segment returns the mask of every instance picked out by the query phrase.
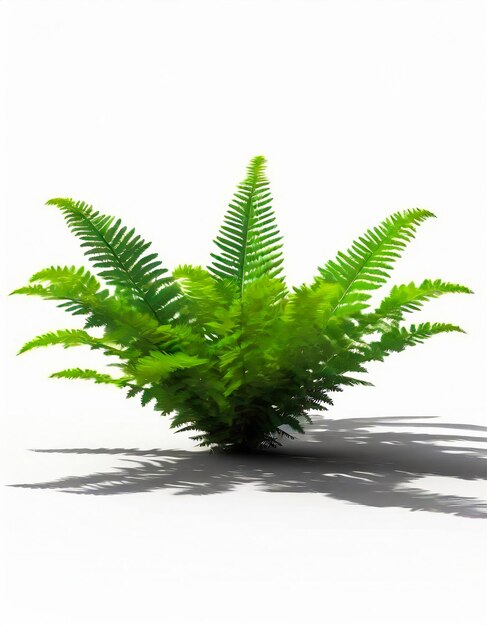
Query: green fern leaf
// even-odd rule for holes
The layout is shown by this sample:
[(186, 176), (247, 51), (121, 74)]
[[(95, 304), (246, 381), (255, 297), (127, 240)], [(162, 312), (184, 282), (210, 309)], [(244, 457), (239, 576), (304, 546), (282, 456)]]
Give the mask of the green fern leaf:
[(181, 292), (182, 298), (180, 309), (181, 318), (187, 323), (192, 323), (204, 330), (209, 328), (208, 324), (218, 322), (218, 315), (224, 313), (232, 301), (232, 293), (231, 284), (224, 280), (217, 280), (205, 269), (200, 266), (180, 265), (173, 271), (173, 277)]
[[(81, 294), (85, 295), (98, 293), (101, 285), (93, 275), (82, 267), (77, 268), (74, 266), (51, 266), (36, 273), (30, 278), (28, 286), (15, 290), (10, 294), (38, 295), (47, 299), (74, 299), (77, 295)], [(69, 293), (68, 297), (63, 297)]]
[[(36, 337), (25, 344), (18, 353), (19, 355), (35, 348), (57, 345), (62, 345), (66, 348), (84, 345), (88, 345), (93, 348), (105, 348), (110, 349), (110, 347), (105, 345), (102, 340), (92, 336), (84, 330), (72, 329), (53, 331)], [(120, 351), (114, 350), (118, 354)]]
[(124, 386), (130, 381), (130, 377), (114, 378), (107, 374), (100, 373), (91, 369), (72, 368), (53, 373), (50, 378), (82, 379), (87, 380), (91, 380), (98, 384), (113, 384), (117, 386)]
[(83, 242), (82, 247), (86, 248), (85, 254), (96, 268), (100, 268), (99, 274), (109, 284), (126, 290), (154, 316), (161, 324), (172, 318), (177, 309), (176, 303), (178, 291), (171, 278), (164, 276), (168, 270), (163, 268), (155, 253), (145, 254), (151, 244), (135, 234), (134, 229), (129, 230), (121, 224), (121, 220), (100, 213), (84, 202), (76, 202), (68, 198), (55, 198), (48, 201), (47, 204), (57, 206), (62, 212), (71, 231)]
[(207, 359), (189, 355), (182, 352), (178, 353), (170, 354), (163, 352), (152, 351), (149, 355), (138, 360), (133, 369), (127, 371), (133, 371), (136, 379), (139, 384), (144, 384), (148, 382), (155, 382), (167, 376), (175, 370), (190, 368), (206, 363)]
[(226, 214), (220, 231), (214, 242), (220, 250), (220, 254), (210, 253), (214, 260), (209, 270), (217, 279), (229, 280), (235, 285), (237, 293), (242, 295), (245, 285), (262, 276), (278, 277), (282, 270), (282, 245), (271, 204), (272, 200), (268, 181), (265, 175), (265, 158), (260, 156), (252, 159), (247, 169), (247, 178), (237, 186), (237, 190)]
[(97, 325), (97, 319), (93, 309), (94, 303), (100, 303), (108, 297), (108, 290), (100, 290), (100, 284), (93, 275), (82, 267), (68, 266), (52, 266), (38, 272), (31, 277), (28, 285), (13, 291), (11, 295), (17, 294), (34, 295), (50, 300), (59, 300), (63, 302), (58, 306), (75, 315), (88, 315), (92, 316), (93, 325)]
[(394, 320), (401, 320), (404, 313), (414, 312), (420, 310), (423, 304), (427, 301), (447, 293), (464, 293), (469, 294), (473, 293), (470, 289), (464, 286), (457, 284), (445, 282), (439, 279), (435, 280), (426, 279), (418, 286), (412, 282), (408, 284), (404, 284), (393, 287), (389, 295), (383, 299), (379, 306), (373, 313), (379, 317)]
[(402, 212), (396, 212), (376, 227), (367, 231), (365, 235), (354, 241), (346, 253), (339, 253), (334, 261), (330, 261), (322, 268), (318, 268), (320, 275), (315, 282), (323, 281), (340, 284), (341, 293), (334, 310), (335, 314), (346, 315), (358, 312), (369, 305), (365, 303), (372, 297), (367, 292), (378, 288), (386, 282), (393, 264), (400, 256), (402, 251), (414, 236), (417, 227), (426, 219), (434, 216), (432, 212), (422, 209), (412, 209)]
[(465, 331), (457, 325), (446, 323), (433, 323), (425, 322), (417, 325), (413, 324), (409, 327), (396, 326), (384, 333), (378, 341), (371, 342), (365, 350), (363, 355), (362, 362), (371, 361), (382, 361), (384, 357), (393, 352), (399, 352), (403, 350), (407, 347), (423, 343), (427, 339), (441, 333), (448, 332), (459, 332), (464, 333)]
[(299, 287), (294, 287), (294, 292), (289, 296), (283, 318), (287, 321), (296, 323), (301, 319), (305, 319), (317, 323), (322, 329), (330, 317), (337, 304), (342, 292), (340, 284), (322, 281), (317, 282), (310, 286), (304, 284)]
[(106, 326), (106, 340), (122, 345), (135, 343), (140, 346), (144, 345), (150, 350), (161, 346), (168, 350), (189, 330), (182, 324), (176, 326), (162, 325), (149, 313), (135, 308), (132, 299), (127, 300), (121, 292), (111, 296), (106, 289), (99, 290), (100, 285), (96, 278), (83, 268), (54, 266), (36, 273), (31, 279), (31, 284), (11, 292), (17, 294), (36, 295), (49, 300), (61, 300), (58, 306), (74, 315), (87, 315), (86, 328)]

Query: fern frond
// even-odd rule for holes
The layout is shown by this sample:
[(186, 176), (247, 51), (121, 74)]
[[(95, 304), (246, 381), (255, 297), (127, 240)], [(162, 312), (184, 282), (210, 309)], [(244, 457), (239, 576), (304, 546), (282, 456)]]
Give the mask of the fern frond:
[(107, 374), (100, 373), (91, 369), (71, 368), (56, 372), (50, 375), (50, 378), (82, 379), (91, 380), (98, 384), (113, 384), (117, 386), (123, 386), (130, 381), (129, 377), (114, 378)]
[(57, 206), (63, 214), (70, 229), (81, 240), (86, 255), (96, 268), (100, 268), (99, 274), (109, 284), (126, 290), (154, 316), (160, 324), (172, 319), (176, 309), (175, 302), (178, 291), (171, 278), (164, 276), (168, 271), (157, 258), (157, 253), (145, 254), (151, 244), (135, 234), (134, 229), (129, 230), (121, 224), (121, 220), (100, 213), (85, 203), (67, 198), (55, 198), (48, 201), (47, 204)]
[(393, 287), (389, 295), (383, 299), (379, 306), (373, 313), (379, 317), (398, 321), (402, 319), (403, 314), (420, 310), (423, 304), (427, 301), (447, 293), (464, 293), (469, 294), (474, 293), (468, 288), (458, 284), (444, 282), (440, 279), (433, 280), (425, 279), (419, 286), (413, 282), (406, 284), (398, 285)]
[(368, 347), (363, 353), (362, 362), (373, 361), (382, 361), (384, 357), (393, 352), (399, 352), (403, 350), (407, 347), (423, 343), (427, 339), (441, 333), (448, 332), (459, 332), (464, 333), (465, 331), (457, 325), (446, 323), (433, 323), (426, 322), (415, 325), (413, 323), (409, 328), (400, 326), (396, 326), (384, 333), (378, 341), (371, 342)]
[(66, 348), (84, 345), (88, 345), (92, 348), (104, 348), (115, 354), (121, 352), (107, 345), (100, 339), (92, 336), (84, 330), (76, 329), (68, 329), (66, 330), (60, 330), (53, 332), (49, 332), (38, 336), (23, 345), (18, 354), (24, 353), (35, 348), (57, 345), (62, 345)]
[(51, 266), (36, 273), (30, 279), (30, 284), (26, 286), (13, 291), (11, 295), (17, 294), (32, 295), (38, 296), (48, 300), (59, 300), (63, 302), (58, 306), (75, 315), (90, 315), (92, 319), (92, 325), (99, 325), (94, 310), (95, 304), (105, 301), (109, 294), (107, 289), (100, 290), (100, 283), (91, 273), (82, 267), (68, 266)]
[(294, 291), (287, 300), (285, 312), (283, 319), (290, 322), (296, 322), (302, 319), (307, 320), (308, 324), (314, 322), (323, 328), (337, 304), (342, 292), (340, 284), (323, 281), (317, 282), (309, 286), (304, 284), (299, 287), (294, 287)]
[(144, 384), (148, 382), (155, 382), (167, 376), (172, 372), (179, 369), (191, 368), (206, 363), (207, 359), (192, 356), (182, 352), (170, 354), (163, 352), (152, 351), (149, 355), (137, 360), (132, 370), (127, 370), (134, 372), (138, 384)]
[(214, 260), (208, 270), (218, 279), (229, 280), (234, 283), (237, 293), (242, 295), (245, 285), (262, 276), (278, 277), (282, 270), (282, 238), (279, 234), (271, 204), (272, 199), (268, 181), (265, 175), (265, 158), (260, 156), (252, 159), (247, 169), (247, 178), (237, 186), (237, 190), (224, 218), (224, 222), (214, 242), (219, 249), (220, 253), (210, 253)]
[(215, 322), (231, 303), (233, 294), (230, 283), (224, 280), (217, 280), (205, 269), (200, 266), (180, 265), (173, 272), (173, 277), (182, 294), (182, 300), (180, 308), (181, 318), (188, 322), (192, 322), (204, 328), (210, 323)]
[(324, 281), (340, 284), (341, 294), (333, 313), (344, 315), (360, 311), (367, 306), (366, 302), (372, 297), (368, 292), (378, 288), (386, 282), (393, 264), (400, 256), (402, 251), (414, 236), (417, 227), (426, 219), (434, 216), (432, 212), (422, 209), (410, 209), (403, 212), (397, 212), (393, 214), (376, 227), (367, 231), (365, 235), (354, 241), (346, 253), (339, 252), (335, 260), (329, 262), (322, 268), (318, 268), (320, 274), (316, 282)]
[[(90, 295), (97, 293), (100, 288), (100, 284), (94, 276), (87, 270), (83, 267), (67, 266), (52, 266), (35, 273), (29, 280), (30, 284), (26, 286), (13, 291), (11, 295), (17, 294), (34, 295), (38, 295), (47, 299), (72, 299), (81, 294)], [(69, 297), (64, 298), (64, 294)]]
[(105, 342), (123, 345), (134, 343), (144, 344), (152, 350), (161, 346), (168, 350), (183, 337), (185, 332), (190, 332), (182, 323), (177, 326), (162, 325), (147, 311), (135, 308), (131, 299), (127, 300), (122, 293), (109, 294), (107, 289), (99, 290), (100, 285), (94, 276), (83, 268), (52, 266), (32, 275), (31, 285), (15, 290), (13, 294), (37, 295), (45, 299), (62, 301), (58, 306), (75, 315), (87, 315), (86, 328), (106, 326)]

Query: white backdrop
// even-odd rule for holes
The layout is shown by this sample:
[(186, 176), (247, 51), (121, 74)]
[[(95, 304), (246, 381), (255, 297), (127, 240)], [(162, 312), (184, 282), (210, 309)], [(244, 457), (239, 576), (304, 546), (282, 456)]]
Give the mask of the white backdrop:
[[(97, 365), (94, 353), (53, 348), (15, 357), (18, 347), (38, 333), (77, 325), (51, 303), (6, 295), (44, 266), (83, 263), (81, 251), (55, 208), (43, 206), (50, 197), (68, 196), (88, 201), (103, 212), (115, 214), (152, 241), (169, 269), (180, 263), (206, 264), (227, 203), (251, 156), (265, 154), (280, 226), (285, 238), (286, 274), (291, 285), (310, 279), (318, 266), (393, 211), (419, 206), (432, 210), (438, 217), (424, 225), (393, 273), (394, 283), (438, 277), (472, 287), (474, 296), (444, 296), (413, 319), (459, 323), (469, 334), (440, 336), (372, 368), (374, 388), (348, 390), (337, 398), (331, 417), (439, 415), (453, 422), (485, 424), (486, 285), (487, 3), (474, 1), (255, 1), (173, 0), (34, 2), (4, 0), (0, 7), (3, 238), (2, 243), (2, 459), (7, 483), (63, 475), (52, 458), (38, 458), (24, 451), (33, 447), (186, 447), (186, 438), (168, 433), (163, 419), (112, 389), (75, 382), (48, 380), (47, 374), (64, 367)], [(391, 542), (404, 558), (417, 548), (416, 536), (396, 546), (397, 530), (414, 522), (406, 515), (387, 519), (385, 511), (361, 507), (360, 528), (381, 529), (375, 540), (372, 580), (390, 594), (377, 615), (372, 588), (361, 586), (364, 538), (358, 531), (321, 544), (319, 529), (344, 528), (350, 509), (331, 500), (324, 514), (323, 499), (298, 500), (322, 520), (315, 526), (295, 517), (296, 495), (275, 495), (272, 506), (291, 521), (273, 536), (270, 514), (249, 532), (244, 511), (268, 507), (261, 494), (243, 493), (238, 496), (243, 518), (227, 519), (230, 494), (193, 499), (191, 504), (159, 503), (168, 514), (167, 528), (153, 500), (116, 500), (106, 515), (120, 523), (129, 515), (131, 528), (105, 529), (98, 498), (93, 513), (73, 495), (4, 489), (8, 511), (8, 578), (12, 584), (4, 626), (38, 624), (152, 624), (158, 591), (156, 570), (186, 557), (206, 582), (198, 591), (185, 579), (164, 579), (170, 597), (161, 597), (160, 617), (174, 624), (197, 623), (197, 604), (212, 605), (211, 584), (223, 584), (227, 599), (217, 598), (233, 616), (212, 623), (286, 623), (286, 616), (306, 624), (413, 623), (390, 614), (401, 592), (387, 587)], [(306, 569), (295, 584), (299, 603), (309, 584), (317, 585), (304, 613), (272, 612), (263, 593), (254, 591), (262, 622), (235, 609), (220, 569), (205, 571), (206, 547), (198, 560), (198, 544), (173, 543), (167, 555), (160, 539), (177, 530), (185, 515), (202, 516), (216, 564), (221, 557), (251, 603), (250, 572), (259, 566), (243, 556), (261, 554), (243, 539), (237, 551), (243, 570), (236, 569), (217, 540), (221, 535), (233, 551), (233, 536), (219, 526), (211, 533), (215, 517), (237, 525), (237, 534), (255, 533), (269, 574), (258, 573), (274, 602), (289, 600), (288, 581), (279, 576), (282, 563), (264, 546), (289, 538), (305, 548), (307, 531), (319, 560), (305, 563), (290, 555), (288, 565)], [(456, 518), (424, 515), (419, 527), (432, 529), (423, 539), (432, 551), (430, 569), (408, 563), (398, 575), (413, 612), (401, 614), (417, 624), (446, 624), (453, 608), (435, 613), (423, 591), (429, 577), (443, 575), (442, 590), (457, 584), (445, 574), (444, 559), (473, 573), (463, 598), (477, 620), (475, 563), (461, 560), (476, 552), (471, 519), (467, 547), (463, 525), (445, 528), (459, 538), (446, 557), (436, 524), (460, 524)], [(343, 613), (343, 603), (354, 606), (342, 585), (316, 575), (328, 558), (345, 579), (349, 568), (340, 559), (345, 550), (358, 573), (351, 585), (366, 613)], [(65, 566), (80, 595), (86, 598), (92, 569), (83, 557), (97, 553), (94, 600), (94, 613), (69, 611), (75, 600), (61, 571)], [(42, 537), (20, 520), (48, 507), (53, 513), (40, 522), (47, 535), (45, 552), (37, 552)], [(89, 528), (88, 534), (71, 540), (56, 513)], [(194, 614), (182, 618), (185, 584), (196, 594)], [(117, 568), (120, 542), (128, 544), (124, 583)], [(336, 600), (320, 613), (320, 579)], [(82, 460), (69, 457), (64, 474), (84, 472)], [(52, 604), (45, 572), (64, 593)], [(151, 584), (131, 577), (138, 567), (150, 569)], [(116, 599), (130, 581), (132, 605)], [(38, 613), (22, 602), (32, 593)], [(68, 546), (79, 546), (67, 562)], [(100, 593), (103, 584), (115, 598)], [(413, 571), (418, 585), (408, 586)]]

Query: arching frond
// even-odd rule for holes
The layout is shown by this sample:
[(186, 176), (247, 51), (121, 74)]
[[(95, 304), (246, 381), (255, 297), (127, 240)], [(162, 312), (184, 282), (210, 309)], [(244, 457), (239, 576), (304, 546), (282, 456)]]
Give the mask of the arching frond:
[(323, 268), (319, 268), (319, 276), (316, 281), (322, 280), (339, 284), (341, 289), (341, 294), (336, 305), (334, 312), (343, 315), (363, 310), (371, 296), (368, 292), (378, 288), (386, 282), (393, 264), (400, 256), (402, 251), (414, 236), (417, 227), (426, 219), (434, 216), (432, 212), (422, 209), (411, 209), (403, 212), (396, 212), (376, 227), (367, 231), (365, 235), (354, 241), (346, 253), (338, 253), (336, 259), (327, 263)]
[[(66, 330), (60, 330), (43, 334), (36, 337), (23, 345), (18, 354), (21, 354), (35, 348), (51, 346), (57, 345), (61, 345), (65, 348), (87, 345), (94, 349), (99, 348), (111, 349), (111, 347), (103, 343), (103, 340), (92, 336), (84, 330), (78, 329), (68, 329)], [(113, 352), (118, 352), (114, 347)]]
[(96, 303), (100, 303), (108, 297), (109, 293), (106, 289), (100, 290), (100, 283), (91, 273), (82, 267), (68, 266), (52, 266), (38, 272), (31, 277), (28, 285), (12, 292), (12, 294), (36, 295), (44, 299), (61, 301), (60, 307), (74, 315), (88, 315), (92, 317), (93, 325), (97, 325), (97, 318), (94, 310)]
[(82, 294), (86, 295), (98, 293), (101, 285), (93, 275), (82, 267), (68, 266), (52, 266), (35, 273), (29, 280), (30, 284), (26, 286), (13, 291), (11, 295), (15, 294), (38, 295), (48, 299), (66, 299), (62, 296), (68, 294), (73, 298), (77, 295)]
[(402, 320), (404, 313), (414, 312), (420, 310), (423, 304), (429, 300), (440, 296), (447, 293), (464, 293), (469, 294), (473, 293), (470, 289), (459, 284), (444, 282), (440, 279), (432, 280), (426, 279), (419, 285), (413, 283), (398, 285), (393, 287), (389, 295), (383, 299), (379, 306), (374, 312), (379, 318), (385, 318), (395, 320)]
[(459, 332), (464, 333), (465, 331), (457, 325), (446, 323), (435, 323), (425, 322), (417, 325), (413, 324), (409, 327), (397, 326), (392, 328), (383, 334), (378, 341), (372, 341), (364, 351), (362, 361), (382, 361), (384, 357), (393, 352), (399, 352), (403, 350), (407, 347), (423, 343), (427, 339), (441, 333), (450, 332)]
[(115, 378), (107, 374), (101, 373), (91, 369), (71, 368), (56, 372), (50, 375), (50, 378), (82, 379), (87, 380), (91, 380), (98, 384), (113, 384), (117, 386), (125, 386), (131, 379), (127, 377)]
[(83, 242), (81, 247), (86, 248), (85, 253), (94, 266), (100, 269), (99, 274), (109, 284), (125, 290), (129, 293), (155, 317), (160, 324), (171, 319), (177, 309), (176, 301), (177, 289), (170, 276), (165, 276), (168, 271), (157, 258), (157, 253), (146, 253), (151, 244), (135, 234), (134, 229), (128, 230), (119, 219), (102, 214), (86, 203), (66, 198), (55, 198), (48, 201), (47, 204), (57, 206), (62, 212), (71, 231)]
[(100, 285), (94, 276), (83, 268), (54, 266), (40, 271), (32, 276), (30, 284), (11, 293), (16, 294), (36, 295), (49, 300), (57, 300), (61, 302), (58, 306), (74, 315), (87, 315), (86, 328), (105, 326), (106, 330), (106, 338), (121, 345), (136, 343), (153, 349), (163, 345), (167, 351), (173, 342), (185, 332), (183, 325), (175, 327), (167, 324), (161, 325), (149, 312), (135, 308), (132, 299), (125, 299), (123, 293), (110, 295), (107, 289), (99, 290)]
[(262, 276), (278, 277), (282, 270), (282, 246), (271, 203), (272, 199), (268, 181), (265, 175), (265, 158), (260, 156), (252, 159), (247, 169), (247, 178), (237, 186), (237, 190), (226, 214), (219, 234), (214, 241), (221, 252), (211, 254), (214, 260), (209, 270), (216, 278), (233, 281), (238, 294), (242, 294), (246, 284)]

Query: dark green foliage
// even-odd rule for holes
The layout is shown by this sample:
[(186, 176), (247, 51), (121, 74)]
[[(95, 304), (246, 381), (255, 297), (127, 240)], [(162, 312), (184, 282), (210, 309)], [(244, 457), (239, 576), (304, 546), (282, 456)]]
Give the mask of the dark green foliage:
[[(73, 233), (80, 238), (86, 255), (107, 287), (83, 267), (50, 267), (35, 274), (27, 286), (13, 292), (59, 301), (58, 307), (85, 318), (84, 328), (48, 332), (26, 343), (20, 352), (51, 345), (75, 346), (86, 345), (116, 360), (109, 363), (122, 371), (119, 377), (77, 367), (52, 374), (56, 378), (82, 378), (126, 388), (128, 397), (139, 395), (143, 406), (153, 401), (155, 410), (171, 417), (171, 425), (181, 431), (192, 431), (200, 445), (239, 450), (280, 445), (280, 439), (302, 432), (310, 410), (326, 409), (332, 402), (330, 395), (346, 386), (371, 384), (355, 375), (366, 372), (367, 363), (377, 361), (442, 332), (461, 331), (459, 327), (441, 322), (402, 326), (404, 315), (419, 310), (426, 301), (446, 293), (472, 293), (468, 288), (436, 279), (396, 286), (375, 308), (370, 303), (372, 292), (384, 285), (394, 264), (421, 223), (434, 215), (425, 209), (414, 209), (395, 213), (354, 242), (347, 252), (324, 264), (311, 284), (288, 289), (282, 276), (281, 237), (276, 226), (263, 156), (254, 158), (249, 165), (246, 178), (238, 187), (215, 242), (218, 249), (209, 268), (181, 265), (170, 274), (153, 253), (148, 252), (150, 245), (114, 218), (100, 214), (84, 203), (58, 198), (47, 203), (59, 207)], [(102, 330), (95, 336), (87, 331), (96, 327)]]

